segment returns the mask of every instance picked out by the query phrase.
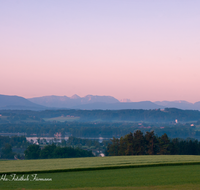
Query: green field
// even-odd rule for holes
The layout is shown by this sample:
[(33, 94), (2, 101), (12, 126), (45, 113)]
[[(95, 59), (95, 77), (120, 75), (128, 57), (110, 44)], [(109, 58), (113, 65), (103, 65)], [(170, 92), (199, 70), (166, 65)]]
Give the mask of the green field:
[(59, 116), (61, 117), (47, 118), (42, 118), (46, 121), (57, 121), (61, 122), (70, 121), (75, 121), (80, 119), (80, 117), (69, 117), (65, 116), (67, 117)]
[(118, 189), (122, 189), (124, 187), (140, 187), (161, 186), (163, 190), (164, 186), (176, 186), (186, 184), (182, 187), (188, 187), (192, 186), (200, 188), (200, 165), (187, 165), (185, 166), (166, 166), (150, 167), (136, 168), (118, 169), (102, 170), (86, 171), (70, 172), (50, 173), (46, 173), (38, 174), (38, 178), (52, 178), (52, 181), (46, 181), (48, 182), (40, 181), (28, 181), (24, 182), (10, 181), (0, 181), (0, 189), (17, 189), (21, 188), (30, 189), (63, 189), (72, 188), (95, 187), (122, 187)]
[[(184, 156), (186, 155), (166, 156), (159, 155), (157, 156), (130, 156), (108, 157), (100, 158), (102, 157), (86, 158), (62, 159), (31, 160), (4, 161), (0, 162), (0, 179), (5, 173), (13, 173), (21, 171), (27, 172), (34, 171), (36, 172), (21, 174), (17, 174), (20, 178), (23, 174), (25, 179), (29, 174), (30, 180), (32, 174), (37, 174), (38, 178), (51, 178), (53, 181), (6, 181), (0, 180), (0, 185), (0, 189), (70, 189), (70, 188), (78, 190), (94, 189), (98, 190), (141, 189), (200, 189), (200, 156)], [(177, 163), (191, 164), (189, 165), (168, 165)], [(67, 170), (64, 172), (60, 172), (57, 170), (63, 170)], [(123, 167), (121, 168), (117, 168), (116, 166)], [(163, 164), (163, 166), (159, 166), (159, 164)], [(79, 172), (75, 170), (79, 168)], [(88, 169), (86, 171), (80, 169)], [(47, 171), (51, 169), (51, 173)], [(10, 178), (10, 174), (6, 175)], [(115, 170), (111, 167), (116, 167)], [(131, 167), (129, 168), (122, 168), (124, 167)], [(38, 171), (44, 172), (42, 174)]]
[(118, 167), (141, 166), (159, 164), (194, 163), (200, 163), (200, 156), (186, 155), (155, 155), (151, 156), (147, 155), (148, 156), (124, 156), (102, 157), (79, 158), (50, 159), (36, 160), (24, 160), (4, 161), (0, 162), (0, 173), (17, 172), (39, 171), (60, 170), (65, 170), (92, 169), (96, 169), (104, 167), (104, 168), (108, 167), (110, 168), (114, 167)]

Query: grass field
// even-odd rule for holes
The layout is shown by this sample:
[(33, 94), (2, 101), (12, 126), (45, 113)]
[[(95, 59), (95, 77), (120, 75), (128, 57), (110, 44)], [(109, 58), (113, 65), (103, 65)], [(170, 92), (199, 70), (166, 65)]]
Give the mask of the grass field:
[(171, 187), (178, 186), (190, 189), (192, 186), (198, 190), (200, 187), (200, 165), (186, 165), (182, 166), (166, 166), (150, 167), (136, 168), (132, 168), (109, 170), (80, 171), (76, 172), (45, 173), (38, 174), (38, 178), (52, 178), (52, 181), (25, 181), (21, 182), (13, 181), (0, 181), (0, 189), (17, 189), (21, 188), (30, 189), (60, 189), (77, 188), (96, 187), (100, 187), (103, 189), (110, 189), (107, 187), (120, 187), (117, 189), (121, 189), (125, 187), (137, 187), (138, 189), (146, 187), (159, 188), (155, 186), (160, 186), (159, 189), (164, 189), (167, 187)]
[[(158, 155), (156, 156), (131, 156), (109, 157), (82, 158), (66, 159), (29, 160), (3, 161), (0, 162), (0, 189), (71, 189), (81, 190), (92, 189), (97, 190), (142, 189), (200, 189), (200, 164), (195, 164), (200, 161), (200, 156), (187, 156), (183, 155), (169, 156)], [(20, 179), (24, 174), (24, 178), (29, 177), (30, 180), (32, 174), (37, 174), (38, 178), (51, 178), (53, 181), (7, 181), (1, 180), (3, 174), (11, 172), (14, 173), (20, 171), (30, 172), (34, 171), (33, 173), (17, 174)], [(112, 166), (144, 166), (146, 167), (124, 168), (112, 169)], [(169, 163), (190, 163), (190, 165), (166, 165)], [(76, 171), (72, 169), (85, 169), (83, 168), (93, 168), (96, 170)], [(58, 170), (60, 169), (71, 169), (65, 172), (53, 172), (53, 170)], [(152, 164), (167, 164), (163, 166), (148, 167)], [(10, 173), (6, 175), (10, 180)], [(102, 166), (105, 169), (99, 170)], [(47, 171), (51, 169), (51, 173)], [(43, 170), (43, 173), (38, 172)]]
[(61, 117), (47, 118), (42, 118), (46, 121), (60, 121), (58, 122), (72, 121), (78, 120), (81, 118), (79, 117), (67, 117), (59, 116)]
[(189, 163), (193, 163), (195, 162), (200, 163), (200, 156), (186, 155), (154, 155), (152, 156), (127, 156), (105, 157), (77, 158), (55, 159), (32, 160), (21, 160), (5, 161), (1, 161), (0, 164), (0, 173), (17, 172), (37, 171), (60, 170), (76, 170), (74, 169), (98, 168), (105, 167), (103, 168), (110, 167), (122, 167), (137, 166), (157, 164)]

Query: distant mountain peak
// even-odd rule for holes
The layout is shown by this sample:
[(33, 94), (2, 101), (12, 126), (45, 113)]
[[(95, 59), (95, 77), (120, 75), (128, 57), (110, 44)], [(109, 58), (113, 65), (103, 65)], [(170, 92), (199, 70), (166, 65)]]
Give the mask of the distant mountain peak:
[(76, 94), (75, 94), (69, 98), (73, 99), (77, 99), (82, 98)]
[(97, 102), (112, 103), (118, 103), (119, 101), (115, 98), (111, 96), (106, 96), (92, 95), (86, 95), (88, 96), (83, 97), (81, 101), (83, 103), (92, 103)]
[(129, 99), (121, 99), (120, 102), (131, 102), (131, 100)]
[(178, 100), (174, 101), (171, 101), (175, 103), (180, 103), (191, 104), (191, 103), (184, 100)]

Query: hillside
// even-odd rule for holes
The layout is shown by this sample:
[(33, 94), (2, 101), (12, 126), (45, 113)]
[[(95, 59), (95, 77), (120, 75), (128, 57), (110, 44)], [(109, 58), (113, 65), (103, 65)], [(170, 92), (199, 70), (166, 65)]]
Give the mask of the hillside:
[(4, 110), (8, 109), (13, 110), (42, 110), (46, 109), (46, 107), (36, 104), (22, 97), (18, 96), (12, 96), (4, 95), (0, 95), (0, 110)]
[(27, 160), (11, 161), (6, 161), (0, 162), (1, 171), (0, 174), (4, 173), (31, 172), (35, 172), (64, 171), (70, 171), (93, 170), (97, 170), (103, 168), (107, 169), (118, 168), (128, 168), (141, 166), (148, 166), (171, 165), (190, 164), (200, 164), (200, 156), (188, 155), (146, 155), (144, 156), (122, 156), (100, 157), (75, 158), (53, 159)]
[[(81, 106), (84, 105), (96, 103), (107, 103), (105, 104), (119, 103), (119, 101), (113, 97), (111, 96), (98, 96), (88, 95), (82, 98), (75, 94), (71, 97), (63, 96), (46, 96), (42, 97), (30, 98), (29, 100), (34, 103), (49, 107), (60, 108), (74, 108), (81, 109)], [(94, 107), (93, 105), (92, 109), (97, 109), (94, 104)]]

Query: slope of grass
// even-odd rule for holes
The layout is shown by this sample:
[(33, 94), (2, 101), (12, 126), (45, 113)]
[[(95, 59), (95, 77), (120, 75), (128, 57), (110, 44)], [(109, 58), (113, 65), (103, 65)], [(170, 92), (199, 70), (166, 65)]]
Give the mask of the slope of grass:
[(79, 117), (67, 117), (59, 116), (61, 117), (47, 118), (42, 118), (46, 121), (60, 121), (58, 122), (72, 121), (78, 120), (81, 118)]
[[(152, 167), (134, 168), (102, 170), (86, 171), (72, 172), (50, 173), (44, 173), (38, 174), (38, 178), (52, 178), (52, 181), (25, 181), (21, 182), (17, 181), (0, 181), (0, 189), (23, 189), (21, 188), (30, 189), (59, 189), (78, 188), (82, 188), (86, 190), (88, 187), (98, 189), (101, 187), (102, 190), (106, 189), (110, 190), (115, 188), (110, 187), (118, 187), (117, 190), (122, 189), (130, 189), (127, 187), (138, 187), (134, 189), (164, 189), (168, 187), (170, 189), (175, 189), (175, 187), (182, 189), (193, 189), (193, 187), (197, 189), (200, 187), (200, 182), (199, 178), (200, 174), (200, 165), (186, 165), (182, 166), (166, 166)], [(30, 175), (29, 173), (24, 176)], [(17, 175), (20, 177), (21, 175)]]
[(77, 169), (78, 170), (90, 168), (99, 168), (104, 167), (102, 168), (122, 167), (137, 166), (157, 164), (162, 164), (185, 163), (183, 164), (191, 163), (200, 163), (200, 156), (186, 155), (157, 155), (153, 156), (124, 156), (108, 157), (78, 158), (55, 159), (33, 160), (26, 160), (4, 161), (0, 161), (0, 173), (21, 172), (28, 172), (35, 171), (33, 172), (43, 171), (43, 172), (51, 170), (51, 171), (56, 170), (73, 170)]

